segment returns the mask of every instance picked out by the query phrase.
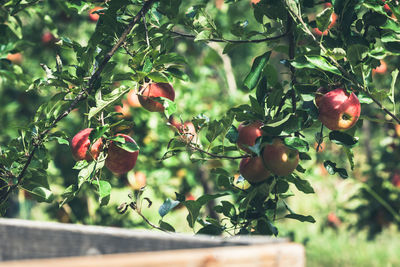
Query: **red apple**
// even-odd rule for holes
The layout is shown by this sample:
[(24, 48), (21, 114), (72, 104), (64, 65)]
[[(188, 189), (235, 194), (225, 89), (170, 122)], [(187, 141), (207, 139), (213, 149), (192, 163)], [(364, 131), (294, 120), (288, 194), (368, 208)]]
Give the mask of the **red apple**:
[(97, 22), (100, 16), (98, 15), (100, 14), (92, 13), (98, 10), (103, 9), (103, 7), (101, 7), (97, 6), (97, 7), (92, 8), (94, 9), (89, 10), (89, 19), (92, 21)]
[[(134, 168), (138, 157), (139, 151), (130, 152), (123, 149), (114, 144), (112, 140), (108, 148), (108, 153), (107, 157), (105, 161), (105, 166), (111, 171), (116, 174), (123, 174)], [(127, 142), (136, 143), (134, 139), (127, 135), (123, 134), (118, 134), (115, 136), (120, 136), (124, 137), (126, 143)]]
[(53, 44), (56, 40), (55, 36), (50, 32), (47, 32), (42, 35), (41, 40), (44, 45), (49, 45)]
[(255, 5), (259, 3), (261, 0), (251, 0), (251, 2), (250, 0), (251, 4)]
[(99, 138), (90, 148), (90, 142), (89, 137), (90, 134), (93, 129), (91, 128), (87, 128), (82, 130), (75, 135), (71, 141), (71, 149), (73, 158), (78, 161), (83, 160), (90, 161), (97, 158), (100, 153), (102, 149), (102, 140), (100, 139)]
[(360, 117), (361, 107), (360, 103), (357, 97), (353, 92), (350, 95), (344, 88), (337, 88), (325, 94), (316, 102), (318, 107), (319, 113), (319, 119), (328, 129), (333, 130), (345, 130), (350, 128), (354, 126)]
[(327, 217), (328, 226), (332, 227), (333, 228), (338, 228), (342, 223), (342, 222), (338, 216), (333, 212), (330, 212)]
[(138, 96), (135, 91), (136, 90), (130, 90), (127, 96), (127, 99), (130, 106), (134, 108), (139, 107), (141, 107), (141, 105), (139, 101)]
[(288, 147), (283, 143), (281, 139), (275, 138), (272, 144), (268, 144), (264, 147), (263, 154), (263, 158), (264, 164), (270, 171), (279, 176), (285, 176), (291, 174), (296, 168), (299, 162), (299, 154), (297, 150)]
[(318, 88), (315, 94), (315, 104), (318, 108), (319, 105), (319, 102), (323, 95), (329, 92), (329, 90), (328, 89), (324, 87), (319, 87), (321, 88)]
[(397, 172), (392, 176), (392, 180), (391, 181), (394, 186), (400, 188), (400, 173)]
[(263, 163), (263, 161), (261, 157), (256, 157), (252, 158), (243, 158), (240, 163), (239, 168), (239, 170), (242, 176), (248, 181), (254, 183), (260, 182), (265, 180), (271, 175), (270, 171), (266, 169)]
[(18, 52), (19, 53), (9, 54), (8, 54), (6, 58), (13, 63), (19, 65), (22, 63), (23, 59), (22, 54)]
[(146, 186), (146, 176), (143, 172), (137, 171), (139, 172), (129, 172), (127, 176), (128, 181), (130, 186), (133, 190), (139, 190), (144, 187)]
[(130, 107), (128, 104), (129, 103), (125, 100), (122, 100), (122, 107), (119, 105), (118, 105), (114, 107), (116, 112), (121, 113), (123, 114), (121, 115), (116, 115), (120, 118), (129, 118), (131, 116)]
[(257, 138), (261, 136), (263, 132), (260, 128), (264, 125), (261, 121), (254, 121), (254, 122), (247, 124), (241, 123), (238, 127), (238, 136), (237, 141), (238, 147), (245, 151), (250, 153), (252, 151), (247, 147), (251, 146), (254, 146)]
[(168, 83), (151, 83), (143, 86), (145, 86), (145, 88), (143, 92), (141, 88), (142, 94), (138, 96), (140, 104), (146, 109), (152, 112), (163, 112), (164, 108), (163, 104), (154, 100), (153, 99), (153, 98), (162, 97), (167, 98), (172, 101), (174, 101), (175, 97), (175, 93), (173, 87)]
[(375, 74), (382, 74), (386, 73), (387, 69), (387, 65), (385, 61), (381, 60), (380, 61), (380, 65), (374, 69), (372, 71), (373, 76)]
[(193, 201), (197, 200), (196, 199), (190, 192), (186, 194), (185, 197), (185, 201), (192, 200)]
[(400, 124), (396, 124), (398, 125), (395, 125), (395, 131), (397, 136), (400, 137)]

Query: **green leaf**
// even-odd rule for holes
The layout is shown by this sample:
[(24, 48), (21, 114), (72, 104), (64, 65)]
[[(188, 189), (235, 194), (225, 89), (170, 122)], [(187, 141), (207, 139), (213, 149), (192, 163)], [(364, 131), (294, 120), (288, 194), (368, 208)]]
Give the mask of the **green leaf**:
[(98, 186), (99, 202), (101, 206), (106, 205), (107, 205), (110, 199), (111, 189), (112, 189), (111, 185), (108, 181), (100, 180), (93, 180), (92, 183), (93, 184)]
[(67, 203), (73, 199), (78, 193), (79, 191), (79, 187), (77, 185), (73, 184), (69, 186), (65, 189), (65, 190), (61, 195), (61, 196), (63, 199), (63, 200), (59, 205), (60, 209), (65, 203)]
[(152, 70), (153, 66), (153, 64), (150, 58), (148, 57), (147, 57), (144, 62), (143, 69), (141, 70), (145, 73), (149, 73)]
[(161, 220), (160, 220), (159, 224), (160, 228), (161, 228), (167, 231), (171, 232), (175, 232), (175, 230), (173, 226), (168, 223)]
[(159, 72), (151, 72), (146, 76), (154, 82), (159, 83), (168, 83), (172, 81), (172, 80), (163, 73)]
[(164, 202), (160, 207), (158, 211), (158, 212), (161, 217), (163, 217), (174, 208), (181, 202), (173, 200), (167, 198)]
[(118, 100), (126, 93), (130, 90), (130, 88), (123, 86), (120, 87), (116, 89), (115, 89), (110, 93), (106, 95), (101, 96), (101, 90), (97, 90), (95, 97), (96, 101), (96, 106), (89, 109), (88, 120), (90, 120), (108, 106), (113, 104)]
[(196, 234), (214, 235), (221, 235), (223, 231), (223, 228), (215, 225), (209, 224), (200, 229)]
[(177, 106), (176, 108), (176, 103), (167, 98), (161, 98), (165, 101), (163, 101), (164, 111), (165, 116), (168, 118), (173, 114), (176, 112)]
[(301, 152), (307, 152), (309, 151), (309, 147), (308, 142), (298, 137), (288, 137), (284, 139), (285, 146), (286, 145)]
[(198, 35), (197, 33), (195, 40), (194, 38), (195, 43), (196, 41), (207, 40), (211, 38), (211, 36), (212, 32), (209, 30), (205, 30), (203, 31), (201, 31)]
[(327, 8), (318, 14), (317, 15), (316, 19), (317, 27), (321, 32), (325, 31), (327, 29), (331, 22), (331, 16), (333, 12), (333, 9), (331, 8)]
[(115, 146), (116, 145), (126, 151), (130, 152), (134, 152), (140, 150), (139, 146), (135, 143), (131, 142), (119, 143), (121, 142), (115, 142)]
[(314, 218), (311, 216), (310, 215), (306, 216), (298, 214), (288, 214), (284, 217), (287, 218), (293, 219), (303, 222), (307, 222), (314, 223), (316, 222)]
[(266, 65), (269, 59), (271, 52), (270, 50), (262, 55), (257, 57), (254, 61), (250, 72), (246, 77), (244, 81), (244, 85), (250, 90), (254, 89), (256, 86), (260, 78), (264, 68)]
[(307, 60), (309, 62), (314, 66), (324, 71), (327, 71), (333, 73), (337, 75), (341, 75), (341, 73), (338, 68), (334, 66), (329, 63), (326, 59), (321, 56), (305, 56), (305, 57)]
[(232, 125), (228, 131), (225, 136), (229, 141), (230, 143), (235, 144), (236, 144), (238, 136), (238, 132), (235, 126)]
[(57, 139), (58, 144), (63, 144), (69, 146), (69, 141), (63, 138), (59, 137), (55, 137), (56, 141)]
[(188, 208), (189, 213), (187, 217), (187, 222), (188, 220), (189, 227), (193, 228), (199, 214), (199, 213), (201, 206), (197, 201), (195, 201), (189, 200), (182, 203), (186, 206), (187, 210)]
[(312, 188), (310, 184), (307, 180), (303, 180), (299, 177), (296, 175), (292, 174), (292, 175), (286, 177), (285, 179), (289, 182), (293, 183), (296, 187), (299, 190), (307, 194), (314, 193), (314, 189)]
[(358, 143), (358, 139), (357, 137), (353, 137), (350, 135), (344, 132), (338, 131), (331, 131), (329, 134), (329, 139), (333, 142), (340, 145), (351, 148), (352, 147), (353, 147)]
[(335, 163), (329, 160), (328, 160), (324, 162), (324, 166), (330, 175), (335, 175), (333, 174), (338, 173), (340, 177), (344, 179), (348, 178), (348, 175), (346, 169), (342, 168), (337, 168)]

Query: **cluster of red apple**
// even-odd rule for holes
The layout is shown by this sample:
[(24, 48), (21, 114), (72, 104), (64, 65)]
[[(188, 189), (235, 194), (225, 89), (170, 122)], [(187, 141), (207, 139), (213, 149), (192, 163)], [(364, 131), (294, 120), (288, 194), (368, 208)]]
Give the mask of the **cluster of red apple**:
[[(174, 101), (175, 95), (173, 87), (167, 83), (150, 83), (140, 88), (141, 95), (137, 96), (140, 103), (144, 108), (152, 112), (160, 112), (164, 111), (164, 106), (159, 102), (155, 100), (155, 98), (164, 97)], [(114, 173), (119, 174), (123, 174), (133, 169), (136, 163), (139, 151), (130, 152), (123, 149), (114, 143), (115, 142), (110, 140), (107, 151), (107, 156), (105, 160), (105, 166)], [(84, 160), (89, 161), (96, 160), (103, 149), (103, 139), (98, 139), (95, 143), (91, 145), (89, 138), (92, 128), (87, 128), (77, 133), (73, 138), (71, 142), (71, 147), (73, 158), (76, 160)], [(131, 137), (125, 134), (118, 133), (116, 136), (120, 136), (124, 138), (126, 142), (137, 143)], [(128, 99), (135, 100), (131, 98), (137, 94), (133, 91), (132, 91), (128, 93)], [(181, 130), (186, 133), (183, 126)], [(189, 127), (186, 124), (185, 127)]]
[[(283, 176), (290, 175), (296, 168), (299, 161), (299, 155), (298, 151), (286, 146), (280, 138), (274, 138), (271, 144), (266, 144), (262, 150), (261, 156), (250, 157), (242, 159), (240, 163), (240, 172), (243, 177), (250, 182), (260, 182), (267, 179), (272, 174)], [(349, 94), (344, 88), (337, 88), (331, 91), (324, 88), (319, 88), (316, 93), (315, 103), (319, 111), (319, 119), (324, 126), (331, 130), (346, 130), (354, 126), (360, 117), (361, 107), (360, 103), (357, 97), (353, 92)], [(264, 124), (260, 121), (256, 121), (248, 124), (241, 123), (238, 128), (238, 134), (237, 145), (243, 150), (250, 153), (249, 147), (255, 145), (257, 138), (263, 136), (263, 131), (261, 128)]]

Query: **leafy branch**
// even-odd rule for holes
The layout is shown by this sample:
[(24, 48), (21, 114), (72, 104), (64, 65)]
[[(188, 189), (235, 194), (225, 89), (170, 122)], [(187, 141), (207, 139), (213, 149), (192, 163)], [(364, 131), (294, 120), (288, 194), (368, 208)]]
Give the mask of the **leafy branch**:
[(66, 111), (55, 118), (48, 128), (43, 131), (33, 138), (32, 143), (33, 148), (29, 155), (25, 164), (21, 171), (17, 177), (17, 182), (8, 188), (5, 194), (0, 197), (0, 205), (7, 200), (11, 192), (17, 188), (21, 183), (38, 147), (42, 145), (43, 139), (57, 124), (60, 121), (68, 115), (76, 106), (80, 102), (86, 99), (91, 93), (96, 83), (99, 79), (102, 72), (109, 61), (115, 53), (124, 43), (128, 35), (136, 24), (142, 19), (149, 10), (154, 3), (159, 0), (147, 0), (144, 4), (140, 11), (136, 15), (121, 35), (118, 40), (111, 49), (105, 56), (95, 72), (90, 76), (88, 84), (87, 89), (81, 90), (70, 105)]
[(347, 79), (353, 83), (358, 91), (361, 91), (367, 95), (377, 105), (383, 110), (383, 112), (387, 114), (392, 118), (398, 123), (400, 124), (400, 119), (390, 111), (384, 107), (382, 103), (371, 94), (367, 88), (359, 83), (355, 77), (351, 74), (344, 68), (342, 66), (336, 59), (327, 53), (328, 52), (321, 42), (319, 42), (313, 33), (309, 29), (307, 25), (302, 18), (301, 13), (300, 6), (293, 3), (288, 0), (285, 1), (288, 11), (295, 21), (297, 19), (301, 23), (303, 31), (312, 37), (313, 41), (317, 43), (324, 54), (330, 59), (343, 75)]

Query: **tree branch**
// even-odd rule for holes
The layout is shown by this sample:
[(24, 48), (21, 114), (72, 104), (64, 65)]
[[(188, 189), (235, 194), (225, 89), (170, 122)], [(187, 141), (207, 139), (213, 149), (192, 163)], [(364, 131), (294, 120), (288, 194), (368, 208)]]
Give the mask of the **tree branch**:
[(220, 155), (212, 153), (211, 153), (200, 148), (196, 146), (192, 143), (189, 143), (189, 147), (192, 149), (196, 150), (202, 153), (206, 154), (211, 157), (213, 158), (226, 159), (234, 159), (232, 160), (246, 158), (252, 157), (252, 155), (248, 154), (243, 155), (239, 156), (232, 156)]
[[(286, 29), (286, 31), (282, 34), (276, 36), (263, 38), (262, 39), (248, 40), (237, 40), (227, 39), (221, 38), (223, 39), (216, 38), (212, 38), (204, 40), (205, 41), (214, 42), (237, 43), (235, 44), (251, 43), (258, 43), (275, 40), (279, 39), (286, 36), (290, 31), (290, 29)], [(170, 32), (176, 35), (187, 38), (195, 39), (196, 37), (196, 35), (195, 35), (184, 33), (173, 31), (171, 30)]]

